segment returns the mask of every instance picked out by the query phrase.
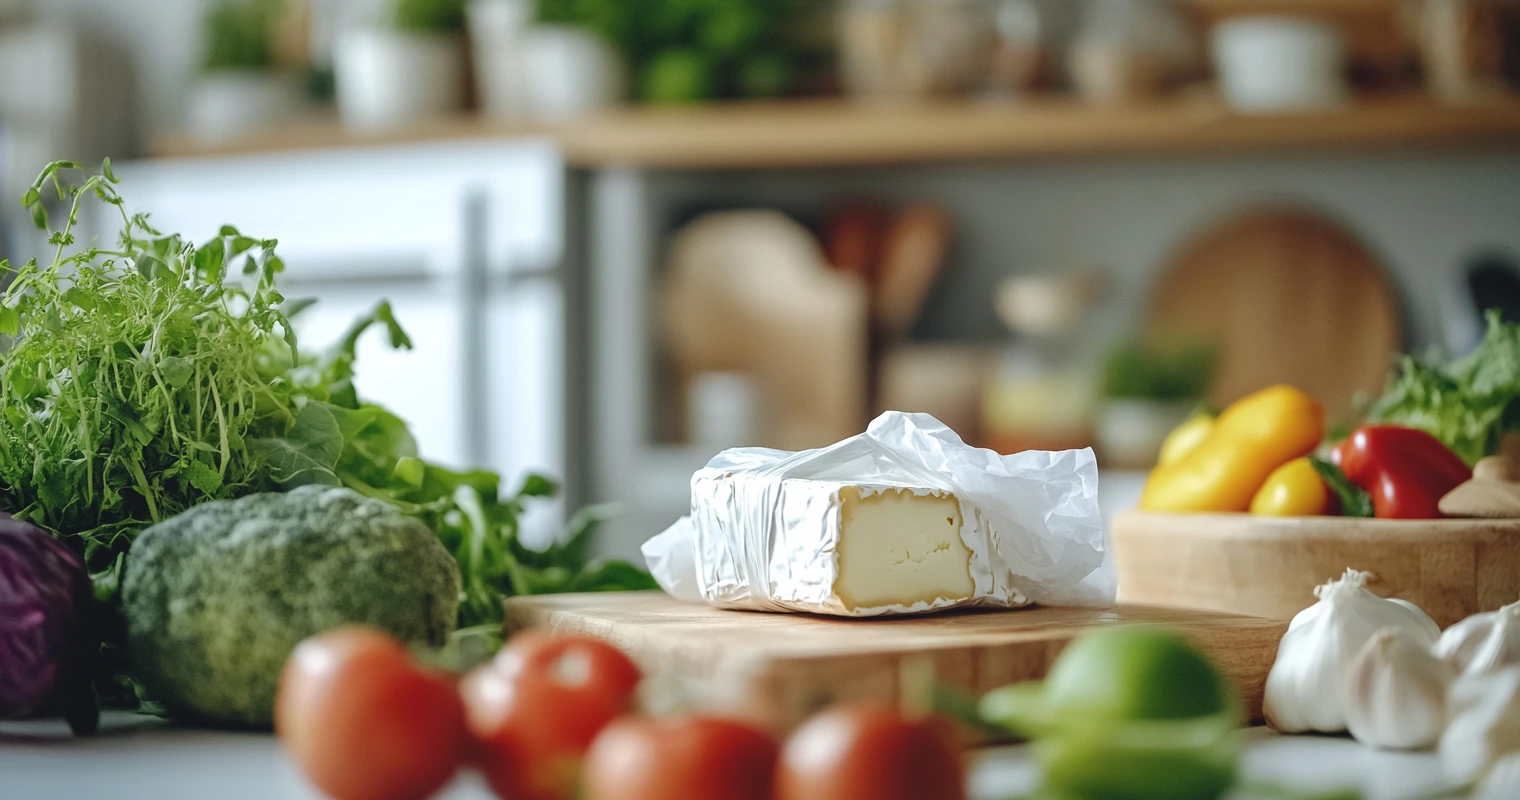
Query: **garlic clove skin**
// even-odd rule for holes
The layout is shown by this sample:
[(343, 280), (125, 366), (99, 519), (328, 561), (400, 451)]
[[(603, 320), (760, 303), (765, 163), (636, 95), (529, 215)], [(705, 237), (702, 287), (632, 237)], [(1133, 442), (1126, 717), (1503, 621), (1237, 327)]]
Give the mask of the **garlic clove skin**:
[(1456, 675), (1449, 665), (1432, 655), (1416, 636), (1401, 628), (1390, 627), (1379, 630), (1357, 654), (1346, 671), (1342, 697), (1347, 728), (1358, 741), (1378, 748), (1406, 750), (1430, 747), (1438, 741), (1445, 726), (1447, 692)]
[(1476, 614), (1452, 626), (1438, 640), (1431, 651), (1463, 675), (1479, 675), (1501, 668), (1520, 663), (1520, 602), (1503, 607), (1499, 611)]
[(1448, 663), (1460, 673), (1464, 673), (1474, 654), (1487, 638), (1492, 630), (1497, 616), (1495, 612), (1485, 612), (1472, 615), (1456, 623), (1446, 630), (1432, 648), (1432, 654)]
[(1337, 635), (1337, 623), (1332, 617), (1326, 615), (1308, 624), (1289, 630), (1280, 643), (1278, 655), (1266, 682), (1263, 708), (1266, 721), (1271, 727), (1286, 733), (1300, 733), (1312, 731), (1337, 732), (1345, 730), (1344, 713), (1341, 707), (1340, 664), (1346, 657), (1341, 651), (1345, 644), (1342, 636)]
[(1520, 753), (1520, 665), (1480, 675), (1460, 677), (1452, 686), (1447, 699), (1449, 721), (1439, 743), (1440, 760), (1447, 775), (1459, 783), (1469, 783), (1483, 777), (1498, 761), (1508, 755)]
[(1427, 615), (1412, 604), (1380, 598), (1364, 588), (1369, 574), (1350, 569), (1341, 577), (1315, 589), (1319, 602), (1295, 616), (1279, 645), (1278, 655), (1266, 682), (1264, 712), (1269, 725), (1288, 734), (1312, 731), (1335, 733), (1347, 730), (1343, 699), (1345, 678), (1349, 664), (1379, 629), (1392, 626), (1404, 631), (1419, 647), (1428, 648), (1435, 642), (1440, 631)]
[(1520, 796), (1520, 753), (1512, 753), (1499, 758), (1494, 762), (1478, 785), (1474, 798), (1512, 798)]
[(1438, 640), (1441, 634), (1441, 628), (1430, 616), (1412, 602), (1399, 598), (1388, 598), (1387, 601), (1402, 607), (1408, 610), (1411, 622), (1417, 622), (1423, 628), (1426, 635), (1433, 641)]

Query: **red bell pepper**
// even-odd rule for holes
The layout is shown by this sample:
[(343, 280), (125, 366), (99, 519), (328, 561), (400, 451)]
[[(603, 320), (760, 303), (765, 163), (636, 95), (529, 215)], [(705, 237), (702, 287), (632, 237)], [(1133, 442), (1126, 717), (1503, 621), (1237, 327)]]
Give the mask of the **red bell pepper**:
[(1331, 459), (1353, 484), (1368, 492), (1372, 498), (1375, 517), (1383, 519), (1433, 519), (1442, 517), (1437, 504), (1443, 496), (1472, 477), (1472, 469), (1437, 438), (1421, 430), (1393, 425), (1370, 425), (1359, 428), (1333, 449)]

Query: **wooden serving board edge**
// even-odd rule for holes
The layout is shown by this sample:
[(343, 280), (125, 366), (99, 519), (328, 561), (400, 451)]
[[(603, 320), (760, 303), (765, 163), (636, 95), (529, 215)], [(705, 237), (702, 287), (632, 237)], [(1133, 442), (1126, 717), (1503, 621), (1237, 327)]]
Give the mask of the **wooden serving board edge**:
[[(654, 648), (630, 635), (622, 624), (569, 609), (535, 605), (530, 597), (508, 601), (506, 618), (509, 633), (534, 627), (595, 636), (620, 647), (635, 658), (664, 694), (679, 695), (678, 706), (730, 714), (783, 733), (820, 709), (836, 702), (895, 700), (899, 695), (899, 677), (905, 659), (928, 658), (938, 682), (980, 694), (1007, 684), (1043, 678), (1066, 645), (1085, 630), (1051, 630), (1042, 641), (991, 642), (974, 637), (965, 644), (932, 644), (904, 652), (888, 647), (875, 651), (759, 655), (749, 652), (728, 653), (699, 641), (680, 641)], [(1215, 615), (1200, 614), (1201, 624), (1172, 625), (1210, 657), (1233, 683), (1250, 719), (1260, 719), (1265, 682), (1286, 622), (1253, 618), (1249, 627), (1208, 624)], [(1156, 609), (1172, 615), (1176, 609)], [(724, 612), (739, 615), (756, 612)]]

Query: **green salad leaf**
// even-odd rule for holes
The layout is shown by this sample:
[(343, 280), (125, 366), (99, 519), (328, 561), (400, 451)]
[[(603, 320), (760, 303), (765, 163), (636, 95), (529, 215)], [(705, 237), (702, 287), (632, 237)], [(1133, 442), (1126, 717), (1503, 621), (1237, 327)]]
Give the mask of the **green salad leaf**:
[(1487, 314), (1487, 332), (1482, 342), (1466, 357), (1443, 365), (1405, 356), (1389, 387), (1369, 411), (1368, 421), (1415, 427), (1436, 436), (1469, 464), (1496, 451), (1504, 432), (1520, 428), (1520, 341), (1520, 325), (1504, 323), (1497, 311)]
[[(26, 195), (35, 220), (47, 225), (43, 194), (49, 187), (68, 204), (68, 221), (50, 237), (54, 257), (47, 267), (31, 261), (16, 271), (3, 300), (3, 326), (14, 338), (0, 354), (0, 507), (76, 542), (97, 571), (113, 564), (137, 528), (171, 517), (198, 503), (274, 488), (267, 460), (252, 442), (281, 435), (296, 424), (301, 408), (295, 384), (270, 370), (266, 353), (292, 361), (296, 341), (273, 281), (284, 266), (274, 254), (275, 241), (250, 239), (230, 230), (197, 250), (180, 237), (155, 231), (144, 216), (128, 216), (112, 179), (103, 171), (76, 187), (61, 182), (58, 172), (80, 168), (69, 163), (51, 165)], [(74, 233), (82, 202), (93, 195), (121, 214), (122, 234), (115, 248), (76, 247)], [(254, 266), (247, 276), (229, 276), (225, 267), (231, 256), (242, 256)]]
[(1374, 517), (1374, 510), (1369, 493), (1353, 484), (1338, 466), (1318, 456), (1309, 456), (1310, 463), (1320, 477), (1339, 500), (1340, 515), (1346, 517), (1369, 518)]
[[(526, 503), (555, 494), (557, 486), (544, 476), (530, 475), (515, 492), (503, 495), (500, 475), (485, 470), (457, 471), (424, 461), (406, 423), (380, 406), (363, 401), (354, 386), (357, 345), (366, 332), (378, 329), (392, 347), (410, 349), (413, 342), (383, 301), (324, 353), (300, 349), (291, 316), (310, 303), (287, 301), (275, 284), (284, 267), (274, 239), (256, 239), (228, 225), (199, 247), (154, 229), (145, 215), (128, 214), (108, 162), (75, 186), (62, 177), (85, 168), (61, 161), (46, 168), (22, 200), (41, 229), (49, 228), (48, 201), (55, 196), (67, 209), (67, 221), (51, 234), (52, 262), (0, 267), (13, 278), (0, 303), (0, 509), (53, 532), (84, 556), (102, 602), (113, 603), (135, 532), (205, 502), (313, 484), (344, 486), (392, 504), (428, 525), (459, 563), (464, 581), (459, 627), (500, 629), (504, 598), (520, 594), (653, 588), (649, 575), (631, 564), (593, 560), (590, 541), (607, 508), (586, 509), (574, 517), (558, 543), (541, 552), (521, 544), (519, 522)], [(121, 235), (113, 248), (74, 239), (82, 204), (93, 196), (120, 217)], [(119, 642), (107, 637), (106, 653), (120, 652)]]

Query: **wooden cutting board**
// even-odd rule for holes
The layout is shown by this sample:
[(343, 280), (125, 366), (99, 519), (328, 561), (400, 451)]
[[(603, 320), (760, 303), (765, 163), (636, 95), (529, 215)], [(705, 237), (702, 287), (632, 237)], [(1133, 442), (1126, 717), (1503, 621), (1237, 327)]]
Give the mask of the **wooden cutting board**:
[(1375, 395), (1382, 389), (1402, 336), (1397, 300), (1382, 267), (1358, 239), (1335, 222), (1310, 211), (1294, 209), (1262, 209), (1241, 214), (1207, 230), (1182, 247), (1178, 256), (1162, 274), (1153, 299), (1146, 333), (1153, 339), (1183, 338), (1213, 340), (1221, 350), (1211, 400), (1221, 407), (1256, 390), (1278, 383), (1294, 384), (1322, 401), (1331, 420), (1347, 420), (1359, 391)]
[(1009, 683), (1042, 678), (1063, 647), (1081, 633), (1108, 626), (1137, 623), (1166, 625), (1180, 630), (1208, 654), (1235, 683), (1252, 718), (1259, 717), (1264, 683), (1286, 626), (1285, 622), (1207, 612), (1127, 606), (1106, 609), (1030, 608), (1007, 611), (949, 612), (921, 617), (852, 619), (723, 610), (676, 601), (657, 591), (511, 598), (506, 605), (509, 632), (534, 627), (589, 634), (608, 640), (632, 655), (656, 681), (678, 688), (688, 704), (742, 717), (783, 733), (815, 711), (836, 701), (896, 702), (903, 659), (922, 655), (932, 663), (937, 681), (981, 693)]

